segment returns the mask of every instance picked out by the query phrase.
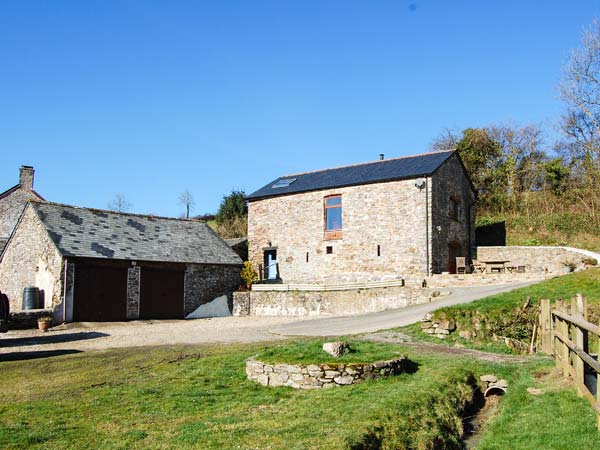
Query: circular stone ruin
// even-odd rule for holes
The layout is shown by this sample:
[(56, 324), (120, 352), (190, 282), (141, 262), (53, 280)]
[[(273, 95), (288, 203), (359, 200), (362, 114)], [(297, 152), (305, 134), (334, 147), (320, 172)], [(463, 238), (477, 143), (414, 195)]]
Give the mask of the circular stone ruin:
[(404, 355), (394, 359), (369, 363), (337, 363), (297, 365), (289, 364), (271, 364), (262, 362), (251, 357), (246, 360), (246, 372), (249, 379), (265, 386), (287, 386), (298, 389), (316, 389), (355, 384), (361, 383), (363, 380), (387, 377), (406, 372), (408, 365), (408, 360)]

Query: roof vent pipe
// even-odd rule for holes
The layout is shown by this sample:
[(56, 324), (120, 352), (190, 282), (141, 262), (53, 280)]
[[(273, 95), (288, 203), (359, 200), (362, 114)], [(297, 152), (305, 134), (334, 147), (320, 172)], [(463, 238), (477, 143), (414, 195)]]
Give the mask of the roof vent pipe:
[(380, 160), (384, 160), (384, 155), (382, 152), (380, 155), (379, 153), (379, 158)]

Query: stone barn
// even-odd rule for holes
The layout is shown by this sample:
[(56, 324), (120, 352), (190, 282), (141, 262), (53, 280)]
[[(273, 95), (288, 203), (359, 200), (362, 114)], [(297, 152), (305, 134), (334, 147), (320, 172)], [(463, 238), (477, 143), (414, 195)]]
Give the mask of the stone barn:
[(20, 166), (19, 183), (0, 194), (0, 252), (2, 251), (28, 201), (45, 201), (33, 188), (34, 182), (34, 168), (30, 166)]
[(262, 278), (267, 281), (289, 283), (337, 283), (383, 281), (403, 278), (410, 275), (423, 276), (444, 272), (456, 273), (457, 256), (469, 260), (474, 243), (475, 191), (458, 153), (454, 151), (442, 151), (323, 170), (282, 176), (274, 180), (247, 197), (249, 204), (248, 230), (249, 258), (260, 271)]
[(83, 321), (119, 321), (135, 319), (180, 319), (218, 298), (227, 297), (231, 308), (232, 292), (240, 286), (241, 258), (204, 223), (199, 221), (130, 214), (69, 206), (52, 203), (29, 202), (21, 215), (13, 233), (0, 257), (0, 289), (8, 295), (13, 311), (21, 309), (23, 288), (33, 286), (40, 288), (44, 294), (45, 307), (53, 309), (55, 322)]

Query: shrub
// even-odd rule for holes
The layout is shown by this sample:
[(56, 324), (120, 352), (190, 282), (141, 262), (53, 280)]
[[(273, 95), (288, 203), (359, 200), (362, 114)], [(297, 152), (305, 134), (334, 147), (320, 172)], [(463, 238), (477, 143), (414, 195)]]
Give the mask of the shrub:
[(569, 272), (574, 272), (578, 265), (577, 262), (571, 260), (567, 260), (562, 262), (563, 266), (564, 266), (569, 269)]
[(257, 272), (250, 261), (245, 261), (240, 275), (246, 286), (248, 288), (257, 281), (259, 277)]
[(585, 265), (590, 266), (595, 266), (599, 263), (598, 262), (595, 258), (591, 257), (587, 257), (583, 259), (582, 260), (582, 261)]

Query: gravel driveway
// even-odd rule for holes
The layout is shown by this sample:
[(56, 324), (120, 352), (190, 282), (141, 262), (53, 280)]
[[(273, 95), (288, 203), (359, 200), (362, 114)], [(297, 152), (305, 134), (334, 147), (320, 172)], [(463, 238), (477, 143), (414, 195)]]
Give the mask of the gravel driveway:
[(315, 336), (342, 335), (364, 333), (406, 325), (420, 320), (426, 312), (445, 306), (468, 302), (487, 296), (532, 284), (532, 282), (509, 285), (463, 288), (454, 289), (452, 294), (435, 302), (399, 309), (361, 315), (319, 318), (309, 317), (231, 317), (189, 320), (142, 321), (99, 323), (76, 323), (57, 326), (44, 333), (37, 330), (16, 330), (0, 335), (0, 360), (23, 359), (28, 354), (55, 354), (123, 347), (192, 344), (231, 343), (246, 343), (277, 340), (292, 336)]
[(0, 360), (13, 359), (16, 352), (53, 352), (62, 353), (124, 347), (188, 344), (225, 343), (243, 343), (282, 339), (285, 337), (270, 334), (268, 328), (307, 319), (295, 317), (225, 317), (208, 319), (116, 322), (102, 323), (75, 323), (57, 326), (44, 333), (37, 330), (16, 330), (0, 335)]

